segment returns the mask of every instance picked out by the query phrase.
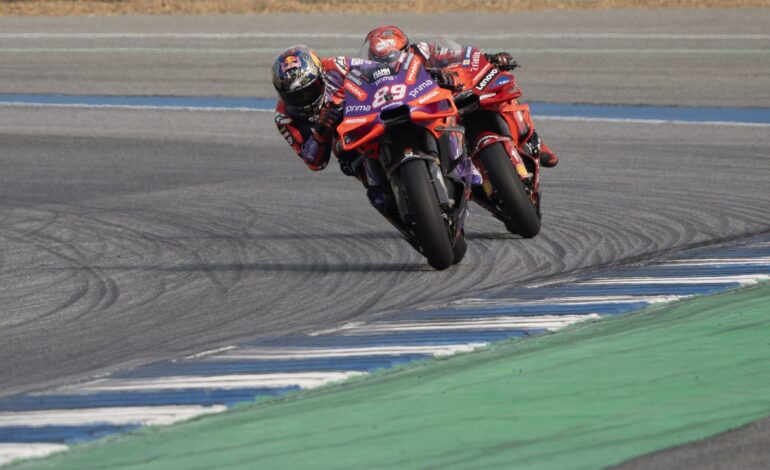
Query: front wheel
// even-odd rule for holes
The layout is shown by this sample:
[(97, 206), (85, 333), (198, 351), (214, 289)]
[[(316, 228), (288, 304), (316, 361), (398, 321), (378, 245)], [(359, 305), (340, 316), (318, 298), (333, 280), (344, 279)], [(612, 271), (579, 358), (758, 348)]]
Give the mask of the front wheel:
[(448, 229), (441, 212), (437, 196), (433, 187), (425, 161), (416, 159), (405, 163), (400, 167), (399, 172), (409, 209), (422, 252), (427, 259), (429, 265), (437, 270), (444, 270), (453, 264), (455, 256)]
[(454, 257), (453, 264), (458, 264), (463, 259), (465, 255), (467, 250), (467, 246), (464, 231), (455, 241), (453, 248)]
[(533, 205), (524, 188), (523, 184), (502, 144), (498, 143), (484, 148), (481, 152), (480, 159), (485, 168), (499, 204), (504, 214), (508, 230), (525, 238), (531, 238), (539, 234), (541, 222), (537, 212), (537, 208)]

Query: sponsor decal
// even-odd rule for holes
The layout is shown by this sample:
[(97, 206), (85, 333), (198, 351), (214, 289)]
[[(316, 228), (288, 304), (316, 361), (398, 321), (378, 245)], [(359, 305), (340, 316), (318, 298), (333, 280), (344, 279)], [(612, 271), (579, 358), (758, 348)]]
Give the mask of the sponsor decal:
[(473, 77), (472, 79), (472, 83), (477, 83), (487, 72), (493, 68), (493, 64), (488, 63), (480, 69)]
[(360, 58), (353, 58), (350, 60), (351, 66), (358, 66), (364, 64), (365, 60)]
[(399, 61), (403, 64), (402, 67), (407, 69), (410, 65), (414, 57), (414, 54), (409, 53), (408, 55), (404, 52), (403, 51), (399, 59)]
[(382, 110), (384, 110), (397, 107), (402, 105), (404, 104), (403, 101), (394, 101), (396, 102), (391, 102), (382, 107)]
[(426, 42), (421, 42), (417, 44), (417, 49), (420, 53), (425, 59), (429, 59), (431, 55), (429, 46)]
[(367, 112), (371, 111), (371, 106), (369, 105), (350, 105), (345, 107), (345, 113), (363, 112)]
[(421, 93), (429, 88), (434, 85), (434, 84), (433, 80), (429, 79), (427, 79), (409, 92), (410, 97), (415, 98)]
[(282, 126), (287, 125), (292, 123), (292, 119), (288, 116), (284, 114), (280, 113), (276, 113), (275, 116), (275, 123)]
[(440, 93), (438, 89), (434, 89), (434, 90), (417, 100), (418, 105), (419, 104), (423, 104), (429, 101)]
[(529, 177), (529, 173), (524, 164), (520, 162), (519, 162), (515, 164), (515, 167), (520, 178), (525, 179)]
[(291, 147), (295, 144), (295, 141), (289, 130), (284, 126), (279, 126), (278, 129), (281, 134), (286, 140)]
[(508, 83), (511, 81), (509, 77), (503, 76), (502, 76), (495, 81), (494, 85), (499, 87)]
[(373, 78), (376, 80), (382, 77), (387, 76), (391, 74), (391, 70), (389, 68), (385, 67), (386, 68), (381, 68), (374, 71), (373, 74)]
[(494, 134), (488, 134), (486, 135), (485, 135), (479, 139), (476, 145), (476, 149), (477, 151), (495, 142), (499, 139), (499, 136), (498, 136)]
[(381, 53), (385, 51), (396, 47), (396, 42), (394, 38), (387, 38), (389, 39), (381, 38), (377, 38), (377, 41), (375, 45), (375, 50), (377, 53)]
[(473, 48), (472, 46), (468, 46), (466, 49), (464, 60), (468, 60), (471, 58), (471, 54), (473, 50)]
[(462, 65), (463, 67), (467, 67), (470, 66), (470, 60), (468, 59), (464, 60), (463, 59)]
[(396, 77), (392, 76), (383, 76), (375, 81), (375, 82), (372, 84), (376, 86), (385, 81), (394, 81)]
[(344, 84), (344, 88), (349, 92), (355, 96), (360, 102), (366, 99), (368, 95), (365, 91), (347, 79)]
[(417, 77), (421, 63), (415, 60), (411, 62), (408, 68), (406, 79), (406, 83), (410, 85), (416, 83)]
[(289, 70), (301, 67), (301, 63), (298, 57), (292, 55), (288, 55), (290, 56), (285, 57), (281, 63), (281, 72), (285, 72)]
[(367, 117), (357, 117), (355, 118), (348, 118), (343, 121), (343, 124), (349, 124), (347, 125), (354, 124), (362, 124), (368, 122), (368, 121)]
[(340, 72), (344, 75), (347, 73), (347, 65), (344, 57), (339, 56), (334, 59), (334, 61), (335, 65)]
[(484, 100), (495, 96), (497, 95), (497, 92), (493, 93), (490, 93), (481, 95), (479, 98), (480, 100)]
[(319, 151), (319, 143), (314, 139), (310, 139), (307, 143), (307, 148), (303, 149), (305, 154), (305, 159), (311, 163), (315, 162), (317, 155)]
[(363, 86), (363, 81), (357, 76), (355, 76), (351, 73), (349, 73), (345, 78), (353, 82), (354, 83), (359, 86)]
[(480, 65), (480, 60), (481, 52), (477, 49), (473, 54), (471, 58), (471, 70), (474, 71), (478, 70), (478, 69)]
[(484, 90), (491, 80), (498, 75), (499, 71), (497, 68), (493, 68), (489, 72), (478, 84), (475, 88), (479, 90)]

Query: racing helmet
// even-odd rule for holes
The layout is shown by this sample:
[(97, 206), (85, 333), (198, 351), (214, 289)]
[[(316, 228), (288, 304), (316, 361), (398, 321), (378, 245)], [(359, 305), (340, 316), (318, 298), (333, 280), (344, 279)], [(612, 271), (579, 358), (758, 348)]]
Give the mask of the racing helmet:
[(409, 44), (408, 37), (400, 28), (390, 25), (376, 27), (368, 33), (364, 45), (367, 49), (368, 59), (382, 63), (389, 63), (395, 61), (399, 56), (402, 51), (407, 51)]
[(319, 110), (324, 97), (325, 81), (322, 62), (316, 53), (304, 45), (295, 45), (278, 54), (273, 63), (272, 70), (272, 81), (277, 92), (286, 105), (289, 111), (298, 115), (308, 117), (315, 115)]

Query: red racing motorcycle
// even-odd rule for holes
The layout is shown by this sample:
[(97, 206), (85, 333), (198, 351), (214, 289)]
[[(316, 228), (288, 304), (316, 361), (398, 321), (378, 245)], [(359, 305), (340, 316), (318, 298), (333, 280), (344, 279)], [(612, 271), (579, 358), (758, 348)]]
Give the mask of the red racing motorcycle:
[(466, 140), (470, 146), (471, 158), (484, 177), (482, 185), (473, 188), (473, 200), (503, 222), (508, 230), (529, 239), (539, 234), (541, 221), (539, 179), (540, 163), (539, 156), (532, 151), (521, 151), (520, 142), (528, 142), (534, 131), (528, 105), (517, 103), (521, 93), (515, 82), (514, 74), (496, 68), (479, 49), (471, 46), (463, 47), (453, 44), (457, 49), (452, 56), (463, 57), (461, 61), (450, 64), (440, 64), (442, 68), (454, 74), (458, 90), (454, 98), (462, 124), (466, 130)]

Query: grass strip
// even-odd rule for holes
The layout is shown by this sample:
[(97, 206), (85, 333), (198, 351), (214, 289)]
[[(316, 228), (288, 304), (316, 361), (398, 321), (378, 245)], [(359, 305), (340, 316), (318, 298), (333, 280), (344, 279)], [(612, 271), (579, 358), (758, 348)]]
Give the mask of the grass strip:
[(134, 434), (81, 447), (46, 460), (21, 464), (20, 468), (158, 468), (359, 468), (468, 467), (595, 468), (614, 464), (639, 455), (712, 435), (770, 415), (770, 286), (765, 285), (645, 310), (641, 313), (594, 322), (532, 340), (500, 344), (479, 352), (390, 371), (350, 383), (302, 393), (168, 428), (145, 429)]

